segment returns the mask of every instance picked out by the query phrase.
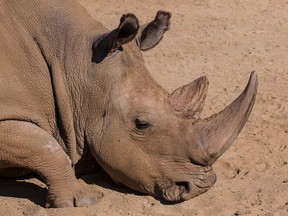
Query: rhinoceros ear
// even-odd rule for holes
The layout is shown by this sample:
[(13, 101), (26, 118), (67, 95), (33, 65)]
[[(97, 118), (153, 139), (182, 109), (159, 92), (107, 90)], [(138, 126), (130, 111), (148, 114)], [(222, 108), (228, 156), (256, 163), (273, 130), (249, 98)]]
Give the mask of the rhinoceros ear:
[(163, 11), (158, 11), (154, 20), (153, 21), (142, 26), (141, 26), (136, 38), (136, 41), (141, 50), (144, 51), (152, 48), (158, 44), (161, 40), (162, 39), (164, 34), (169, 28), (170, 23), (171, 13)]
[(122, 45), (129, 42), (133, 40), (137, 34), (139, 28), (139, 24), (138, 20), (135, 15), (131, 14), (126, 14), (121, 17), (119, 26), (115, 29), (110, 32), (103, 35), (99, 38), (93, 43), (93, 54), (92, 61), (98, 63), (100, 62), (110, 53), (121, 48)]
[(209, 83), (207, 78), (204, 76), (199, 78), (184, 86), (180, 87), (173, 92), (173, 93), (169, 95), (168, 102), (174, 110), (177, 116), (184, 118), (199, 118), (200, 114), (203, 109), (204, 104), (206, 97), (208, 87)]

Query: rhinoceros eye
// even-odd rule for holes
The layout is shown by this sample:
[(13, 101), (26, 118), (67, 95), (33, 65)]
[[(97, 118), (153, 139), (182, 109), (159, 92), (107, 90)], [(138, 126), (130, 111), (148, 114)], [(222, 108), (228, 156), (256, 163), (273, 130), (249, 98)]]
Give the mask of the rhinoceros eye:
[(138, 118), (136, 118), (134, 122), (135, 122), (135, 124), (136, 128), (140, 130), (148, 128), (150, 125), (148, 122), (144, 121), (142, 121)]

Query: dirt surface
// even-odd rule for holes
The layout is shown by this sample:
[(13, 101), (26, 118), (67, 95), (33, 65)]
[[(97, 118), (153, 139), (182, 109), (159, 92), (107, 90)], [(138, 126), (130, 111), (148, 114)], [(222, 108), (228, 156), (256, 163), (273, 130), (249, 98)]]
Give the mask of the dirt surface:
[(246, 215), (288, 215), (288, 86), (288, 2), (284, 0), (233, 0), (187, 0), (183, 1), (153, 0), (139, 1), (125, 0), (121, 1), (103, 0), (79, 0), (86, 7), (89, 13), (109, 28), (117, 27), (122, 13), (133, 12), (143, 23), (152, 19), (158, 10), (166, 10), (172, 12), (172, 21), (170, 30), (165, 36), (164, 40), (154, 49), (144, 53), (146, 64), (155, 79), (162, 85), (170, 91), (202, 75), (206, 75), (211, 83), (206, 104), (203, 113), (203, 118), (221, 110), (240, 94), (245, 86), (251, 71), (256, 70), (259, 77), (259, 86), (257, 99), (250, 118), (238, 138), (232, 146), (213, 166), (218, 176), (217, 182), (209, 191), (194, 199), (175, 205), (166, 205), (150, 196), (142, 195), (135, 192), (117, 187), (101, 178), (101, 174), (85, 176), (81, 181), (89, 182), (89, 189), (99, 195), (99, 201), (96, 205), (85, 208), (47, 209), (43, 208), (47, 191), (44, 184), (34, 178), (26, 180), (14, 180), (0, 179), (0, 215), (67, 215), (71, 216), (92, 215)]

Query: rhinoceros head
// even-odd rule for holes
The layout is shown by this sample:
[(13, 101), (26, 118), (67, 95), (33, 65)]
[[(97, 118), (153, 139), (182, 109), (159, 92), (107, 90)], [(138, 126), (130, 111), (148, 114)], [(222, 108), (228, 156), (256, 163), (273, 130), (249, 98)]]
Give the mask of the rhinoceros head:
[(159, 11), (156, 16), (155, 20), (147, 25), (140, 27), (137, 19), (133, 14), (123, 15), (118, 28), (98, 38), (93, 45), (93, 60), (97, 78), (93, 91), (97, 93), (93, 102), (86, 112), (94, 111), (95, 115), (87, 120), (87, 130), (86, 134), (91, 151), (98, 162), (105, 169), (114, 181), (134, 189), (170, 201), (176, 202), (192, 198), (208, 190), (216, 182), (216, 176), (211, 166), (228, 148), (236, 138), (247, 120), (255, 100), (257, 85), (257, 74), (253, 72), (246, 88), (238, 98), (221, 112), (205, 119), (200, 118), (208, 86), (208, 81), (206, 77), (199, 78), (186, 85), (179, 88), (170, 94), (155, 82), (146, 68), (140, 51), (152, 48), (159, 42), (169, 25), (170, 13)]

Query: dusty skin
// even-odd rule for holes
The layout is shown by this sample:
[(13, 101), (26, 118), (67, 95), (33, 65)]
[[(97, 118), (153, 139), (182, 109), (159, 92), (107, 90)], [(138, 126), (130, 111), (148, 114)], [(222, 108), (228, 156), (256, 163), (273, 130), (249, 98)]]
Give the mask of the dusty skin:
[(120, 188), (111, 183), (103, 173), (83, 177), (83, 181), (90, 183), (89, 189), (99, 195), (99, 202), (95, 205), (87, 208), (47, 209), (43, 208), (46, 192), (45, 185), (33, 177), (27, 180), (12, 180), (0, 179), (0, 215), (136, 215), (286, 215), (288, 211), (288, 103), (287, 95), (288, 75), (287, 67), (288, 43), (288, 4), (283, 1), (259, 1), (218, 1), (195, 0), (178, 2), (161, 0), (157, 1), (109, 1), (81, 0), (80, 3), (84, 5), (92, 16), (111, 29), (117, 26), (121, 15), (128, 12), (132, 12), (143, 22), (152, 19), (157, 9), (166, 10), (172, 12), (172, 18), (170, 30), (165, 36), (164, 40), (154, 49), (144, 54), (146, 65), (156, 80), (167, 89), (171, 91), (177, 87), (203, 75), (209, 77), (210, 85), (207, 99), (202, 116), (208, 116), (222, 109), (231, 102), (239, 94), (246, 84), (247, 78), (252, 70), (256, 70), (259, 78), (259, 86), (257, 98), (253, 111), (248, 121), (238, 138), (230, 148), (214, 165), (214, 169), (218, 177), (216, 184), (207, 192), (191, 200), (175, 205), (168, 205), (150, 196), (142, 195), (127, 189)]

